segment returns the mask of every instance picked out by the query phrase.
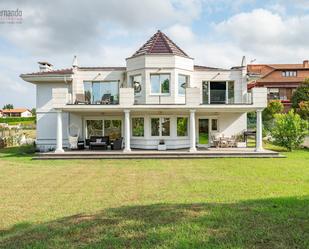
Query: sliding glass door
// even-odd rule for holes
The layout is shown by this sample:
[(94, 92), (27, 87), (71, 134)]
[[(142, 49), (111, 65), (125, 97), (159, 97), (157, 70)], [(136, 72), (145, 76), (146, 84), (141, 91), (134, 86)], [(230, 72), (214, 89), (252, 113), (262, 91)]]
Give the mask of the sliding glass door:
[(198, 142), (199, 146), (208, 146), (209, 144), (209, 119), (201, 118), (200, 117), (198, 124)]
[(89, 138), (92, 136), (109, 136), (110, 140), (114, 140), (121, 137), (122, 135), (122, 120), (118, 119), (106, 119), (102, 120), (86, 120), (86, 137)]
[(203, 98), (203, 104), (231, 104), (235, 103), (234, 94), (234, 82), (232, 81), (204, 81), (202, 85), (203, 91), (202, 90)]
[(119, 82), (117, 81), (93, 81), (95, 82), (88, 81), (84, 81), (84, 91), (85, 99), (88, 103), (93, 104), (118, 104), (119, 102)]

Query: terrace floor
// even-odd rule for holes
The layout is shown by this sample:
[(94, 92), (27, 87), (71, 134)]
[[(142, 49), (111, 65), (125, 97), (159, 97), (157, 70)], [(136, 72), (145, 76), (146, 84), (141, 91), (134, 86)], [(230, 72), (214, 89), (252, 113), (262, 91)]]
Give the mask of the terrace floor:
[(32, 159), (153, 159), (190, 158), (219, 158), (223, 157), (228, 158), (232, 157), (247, 158), (263, 158), (284, 157), (277, 152), (269, 150), (265, 150), (256, 152), (254, 148), (200, 148), (195, 152), (191, 152), (187, 149), (171, 150), (162, 151), (154, 150), (146, 150), (134, 149), (130, 152), (126, 152), (121, 150), (117, 151), (111, 150), (67, 150), (62, 153), (47, 152), (43, 153), (37, 153)]

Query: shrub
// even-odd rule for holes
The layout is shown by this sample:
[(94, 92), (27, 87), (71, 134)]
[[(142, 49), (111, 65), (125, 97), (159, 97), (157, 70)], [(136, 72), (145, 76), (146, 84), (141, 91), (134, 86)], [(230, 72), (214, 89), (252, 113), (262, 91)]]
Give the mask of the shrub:
[(292, 106), (295, 110), (296, 109), (299, 107), (299, 103), (303, 101), (309, 101), (309, 78), (307, 78), (296, 90), (293, 94), (292, 99)]
[(274, 100), (269, 102), (267, 108), (264, 109), (262, 115), (264, 116), (262, 117), (264, 128), (268, 131), (273, 127), (274, 119), (275, 115), (282, 112), (284, 108), (284, 107), (280, 100)]
[(16, 124), (17, 123), (21, 123), (26, 121), (30, 121), (34, 122), (36, 121), (36, 117), (4, 117), (0, 118), (0, 123), (5, 123), (9, 124), (12, 123)]
[(276, 114), (275, 117), (274, 126), (270, 131), (276, 145), (282, 146), (286, 148), (290, 151), (299, 147), (303, 142), (305, 137), (308, 133), (309, 126), (308, 121), (301, 119), (300, 115), (294, 113), (294, 109), (285, 114)]
[(299, 104), (299, 108), (297, 110), (298, 114), (304, 119), (309, 121), (309, 101), (301, 101)]

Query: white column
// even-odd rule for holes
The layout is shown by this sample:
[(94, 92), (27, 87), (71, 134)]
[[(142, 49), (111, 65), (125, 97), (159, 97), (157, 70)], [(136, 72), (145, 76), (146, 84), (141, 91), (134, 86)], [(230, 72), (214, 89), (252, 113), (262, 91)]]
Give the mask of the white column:
[(195, 128), (196, 130), (195, 119), (195, 110), (190, 110), (190, 152), (196, 152), (196, 135)]
[(64, 152), (62, 142), (63, 142), (62, 125), (62, 113), (61, 111), (57, 111), (57, 133), (56, 144), (56, 148), (55, 153), (60, 153)]
[(263, 150), (262, 137), (262, 110), (257, 110), (256, 113), (256, 151), (261, 151)]
[(130, 110), (124, 110), (125, 116), (124, 124), (125, 130), (125, 147), (124, 151), (126, 152), (130, 152), (131, 151), (130, 144)]

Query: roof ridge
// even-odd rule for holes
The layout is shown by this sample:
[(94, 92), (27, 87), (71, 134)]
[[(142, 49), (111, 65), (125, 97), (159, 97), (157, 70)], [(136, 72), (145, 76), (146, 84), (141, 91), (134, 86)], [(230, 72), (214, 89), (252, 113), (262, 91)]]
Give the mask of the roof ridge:
[(135, 57), (140, 55), (151, 54), (171, 54), (184, 57), (190, 57), (164, 33), (162, 31), (158, 30), (155, 34), (151, 36), (151, 38), (147, 40), (145, 44), (140, 47), (130, 58)]
[(159, 30), (160, 34), (160, 35), (163, 40), (163, 41), (167, 47), (171, 54), (172, 52), (173, 54), (173, 52), (170, 46), (167, 41), (168, 40), (169, 41), (168, 37), (163, 33), (160, 31)]
[(155, 44), (156, 44), (157, 39), (158, 40), (160, 33), (159, 29), (154, 35), (154, 37), (153, 35), (154, 41), (152, 41), (152, 46), (151, 44), (150, 52), (152, 52)]

